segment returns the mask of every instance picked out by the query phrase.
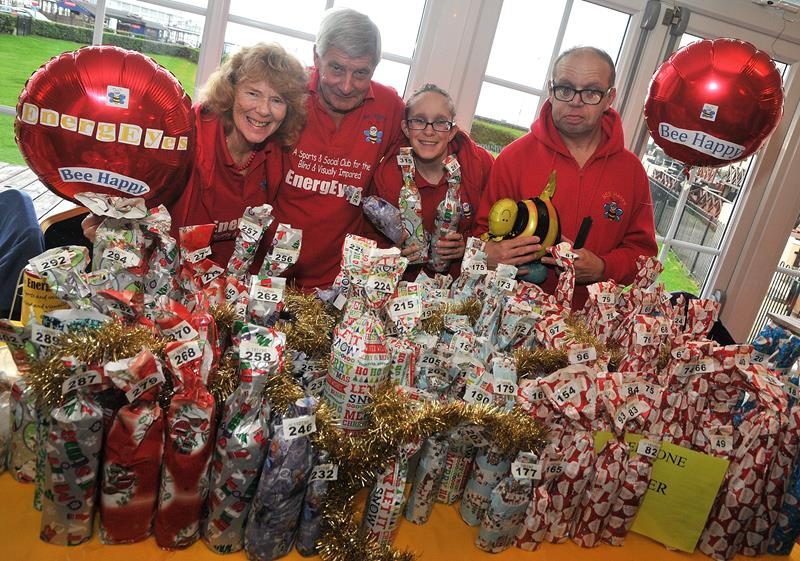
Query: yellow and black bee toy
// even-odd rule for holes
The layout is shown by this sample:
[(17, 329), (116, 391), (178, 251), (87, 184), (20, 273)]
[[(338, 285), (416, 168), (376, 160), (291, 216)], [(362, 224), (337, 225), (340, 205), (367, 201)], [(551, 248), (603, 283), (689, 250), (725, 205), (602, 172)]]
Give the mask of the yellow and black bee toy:
[(551, 200), (554, 195), (556, 187), (556, 172), (552, 171), (545, 187), (539, 197), (516, 202), (509, 198), (500, 199), (493, 204), (488, 217), (489, 232), (482, 237), (489, 241), (500, 241), (525, 236), (537, 236), (541, 241), (542, 249), (536, 255), (537, 261), (524, 265), (529, 271), (522, 279), (529, 282), (542, 283), (547, 276), (547, 267), (538, 261), (546, 253), (546, 249), (560, 242), (560, 223), (558, 213)]

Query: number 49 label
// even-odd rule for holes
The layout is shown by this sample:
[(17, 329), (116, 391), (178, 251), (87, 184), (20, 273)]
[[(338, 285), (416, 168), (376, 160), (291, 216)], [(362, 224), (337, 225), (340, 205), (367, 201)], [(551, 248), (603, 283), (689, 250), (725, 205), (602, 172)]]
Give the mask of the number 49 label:
[(291, 440), (309, 435), (316, 432), (316, 419), (314, 415), (306, 415), (292, 418), (285, 418), (283, 421), (283, 432), (285, 440)]

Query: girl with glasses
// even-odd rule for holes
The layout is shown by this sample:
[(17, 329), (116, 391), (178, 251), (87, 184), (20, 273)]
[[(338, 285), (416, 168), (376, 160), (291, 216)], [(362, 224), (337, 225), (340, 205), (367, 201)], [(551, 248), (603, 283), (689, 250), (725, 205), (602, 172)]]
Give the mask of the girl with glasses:
[[(451, 262), (450, 273), (456, 276), (460, 270), (460, 262), (465, 250), (465, 237), (471, 231), (476, 208), (493, 162), (491, 154), (479, 146), (455, 124), (455, 107), (451, 96), (444, 90), (433, 84), (426, 84), (412, 94), (406, 102), (405, 117), (401, 127), (413, 151), (415, 170), (415, 184), (419, 190), (422, 203), (423, 223), (427, 231), (433, 235), (437, 207), (444, 197), (448, 189), (447, 176), (443, 162), (450, 154), (455, 155), (461, 167), (461, 189), (462, 215), (458, 232), (451, 233), (439, 239), (431, 239), (431, 245), (436, 244), (438, 255)], [(399, 192), (403, 184), (401, 170), (396, 162), (399, 151), (383, 159), (373, 179), (376, 194), (398, 207)], [(423, 266), (408, 266), (405, 278), (412, 281)], [(412, 245), (404, 249), (403, 253), (413, 262), (419, 249)], [(428, 274), (434, 273), (426, 267)]]

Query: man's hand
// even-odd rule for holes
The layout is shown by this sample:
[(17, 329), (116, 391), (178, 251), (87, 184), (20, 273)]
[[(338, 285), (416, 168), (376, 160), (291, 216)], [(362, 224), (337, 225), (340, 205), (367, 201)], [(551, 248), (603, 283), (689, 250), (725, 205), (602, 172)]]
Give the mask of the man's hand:
[(466, 245), (462, 234), (455, 232), (450, 232), (436, 241), (435, 246), (440, 257), (444, 260), (458, 260), (462, 258), (464, 254)]
[[(604, 279), (605, 262), (602, 259), (592, 252), (585, 248), (574, 250), (571, 251), (576, 255), (574, 262), (574, 266), (576, 277), (576, 283), (582, 285), (591, 284)], [(549, 255), (542, 258), (542, 262), (549, 265), (555, 265), (555, 259)]]
[(90, 242), (94, 243), (98, 226), (104, 221), (104, 217), (90, 213), (82, 220), (81, 225), (83, 234)]
[[(494, 269), (498, 263), (502, 263), (517, 266), (523, 265), (531, 262), (535, 260), (535, 253), (541, 249), (540, 239), (534, 235), (529, 237), (520, 237), (509, 240), (505, 240), (498, 242), (486, 242), (487, 264), (490, 269)], [(522, 269), (519, 274), (523, 274)]]

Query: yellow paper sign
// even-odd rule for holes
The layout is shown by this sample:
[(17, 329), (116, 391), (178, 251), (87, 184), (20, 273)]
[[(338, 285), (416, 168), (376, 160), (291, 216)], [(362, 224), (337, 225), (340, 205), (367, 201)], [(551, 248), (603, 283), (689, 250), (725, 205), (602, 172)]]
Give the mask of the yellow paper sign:
[(684, 552), (692, 552), (695, 548), (726, 472), (729, 463), (728, 459), (711, 456), (680, 447), (668, 442), (663, 442), (653, 465), (651, 480), (635, 521), (631, 530)]

